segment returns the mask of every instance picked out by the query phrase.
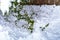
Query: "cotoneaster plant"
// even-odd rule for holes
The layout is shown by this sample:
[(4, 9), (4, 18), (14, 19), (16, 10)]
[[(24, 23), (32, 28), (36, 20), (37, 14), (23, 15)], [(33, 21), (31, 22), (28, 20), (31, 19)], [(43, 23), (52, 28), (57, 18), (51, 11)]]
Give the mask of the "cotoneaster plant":
[[(14, 0), (16, 1), (11, 1), (11, 6), (9, 8), (9, 12), (5, 12), (5, 15), (3, 15), (8, 17), (12, 11), (13, 14), (15, 13), (19, 15), (14, 15), (12, 15), (18, 19), (16, 20), (15, 21), (15, 26), (16, 24), (17, 28), (20, 28), (17, 26), (17, 22), (21, 20), (25, 20), (28, 24), (28, 26), (26, 28), (25, 25), (20, 26), (23, 27), (27, 29), (32, 33), (34, 28), (33, 29), (34, 24), (35, 20), (34, 22), (33, 15), (37, 15), (32, 11), (33, 13), (29, 15), (26, 10), (24, 10), (24, 14), (22, 16), (21, 10), (22, 10), (24, 5), (22, 4), (21, 6), (20, 2), (17, 1), (19, 0)], [(26, 3), (30, 0), (21, 0), (22, 3)], [(43, 28), (41, 27), (39, 28), (42, 28), (42, 32), (45, 28), (45, 27), (46, 27), (50, 24), (48, 24)], [(6, 17), (5, 19), (8, 21), (9, 21)]]

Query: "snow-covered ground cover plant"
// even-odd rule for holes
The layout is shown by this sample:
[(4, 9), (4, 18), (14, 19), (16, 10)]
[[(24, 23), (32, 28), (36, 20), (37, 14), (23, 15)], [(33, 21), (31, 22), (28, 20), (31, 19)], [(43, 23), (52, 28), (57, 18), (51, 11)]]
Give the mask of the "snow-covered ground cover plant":
[(0, 40), (60, 40), (60, 13), (59, 9), (60, 11), (60, 6), (52, 5), (40, 5), (42, 6), (38, 5), (37, 6), (35, 5), (20, 5), (17, 1), (18, 0), (12, 1), (11, 2), (11, 6), (7, 7), (9, 10), (10, 11), (5, 11), (4, 16), (3, 14), (4, 10), (1, 9), (3, 9), (1, 5), (0, 16)]

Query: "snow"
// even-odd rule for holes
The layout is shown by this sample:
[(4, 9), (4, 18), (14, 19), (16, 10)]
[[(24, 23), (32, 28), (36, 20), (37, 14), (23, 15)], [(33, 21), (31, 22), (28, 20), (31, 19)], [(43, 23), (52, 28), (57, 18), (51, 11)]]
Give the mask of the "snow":
[[(27, 32), (27, 29), (15, 27), (17, 26), (14, 24), (14, 21), (17, 19), (11, 15), (8, 17), (7, 18), (11, 21), (9, 22), (5, 20), (3, 14), (2, 16), (2, 12), (5, 12), (5, 10), (8, 10), (8, 6), (9, 4), (6, 6), (4, 5), (6, 4), (1, 4), (0, 17), (0, 40), (60, 40), (60, 5), (56, 6), (57, 5), (46, 5), (38, 6), (40, 5), (36, 6), (36, 5), (31, 6), (33, 5), (28, 5), (24, 6), (23, 11), (22, 9), (22, 14), (25, 9), (28, 13), (32, 13), (31, 10), (33, 9), (34, 12), (38, 14), (38, 16), (33, 16), (35, 21), (34, 26), (33, 34), (32, 32), (31, 34), (28, 30)], [(26, 23), (23, 19), (22, 21), (19, 21), (17, 22), (19, 27), (23, 24)], [(43, 32), (40, 28), (40, 27), (44, 27), (48, 22), (49, 24), (49, 25)], [(7, 1), (6, 5), (8, 3), (10, 2), (7, 0), (6, 0)], [(5, 0), (1, 1), (4, 2), (4, 1)], [(2, 6), (3, 5), (5, 6)], [(1, 10), (2, 10), (2, 11), (1, 12)], [(13, 19), (12, 20), (12, 18), (13, 18)], [(20, 22), (21, 22), (21, 23), (20, 24)]]
[(8, 8), (10, 5), (10, 0), (0, 0), (1, 4), (0, 5), (0, 9), (4, 11), (1, 11), (4, 13), (7, 9), (7, 12), (9, 8)]
[[(9, 7), (11, 6), (10, 2), (14, 0), (0, 0), (0, 8), (4, 14), (5, 11), (9, 11)], [(20, 2), (20, 0), (17, 1)]]

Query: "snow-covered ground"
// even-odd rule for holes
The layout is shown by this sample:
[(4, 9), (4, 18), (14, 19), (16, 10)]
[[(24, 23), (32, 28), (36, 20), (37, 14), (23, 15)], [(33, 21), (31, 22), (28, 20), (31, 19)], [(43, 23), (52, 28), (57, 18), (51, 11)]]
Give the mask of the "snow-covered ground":
[[(25, 30), (24, 32), (24, 29), (21, 29), (21, 31), (18, 27), (17, 29), (14, 24), (13, 23), (13, 22), (10, 23), (5, 21), (4, 19), (4, 15), (3, 17), (2, 13), (0, 9), (0, 40), (60, 40), (60, 6), (50, 5), (42, 5), (41, 7), (39, 6), (32, 5), (34, 6), (31, 5), (29, 6), (25, 6), (24, 9), (26, 9), (29, 13), (30, 9), (34, 8), (33, 9), (33, 11), (38, 14), (38, 16), (34, 16), (36, 22), (35, 22), (34, 26), (34, 30), (32, 34), (31, 34), (27, 31)], [(42, 30), (38, 27), (46, 25), (48, 22), (49, 24), (49, 25), (44, 31), (40, 31)]]
[[(29, 13), (31, 13), (31, 9), (33, 9), (34, 12), (37, 13), (38, 16), (34, 16), (34, 20), (35, 20), (33, 33), (28, 33), (30, 32), (25, 29), (23, 29), (17, 28), (15, 24), (14, 25), (14, 20), (16, 20), (16, 18), (11, 15), (8, 17), (7, 18), (9, 18), (10, 22), (6, 21), (5, 21), (4, 17), (5, 18), (2, 14), (5, 12), (6, 9), (8, 12), (9, 2), (11, 0), (7, 1), (9, 0), (6, 0), (6, 3), (4, 0), (1, 2), (3, 2), (0, 6), (0, 10), (1, 8), (0, 13), (0, 40), (60, 40), (60, 4), (59, 6), (53, 5), (41, 5), (43, 6), (36, 5), (38, 6), (34, 5), (33, 6), (31, 5), (27, 6), (29, 5), (24, 6), (24, 7), (22, 11), (23, 12), (24, 9), (25, 10)], [(49, 24), (49, 25), (43, 32), (40, 28), (40, 27), (44, 27), (48, 22)], [(18, 21), (18, 25), (21, 26), (21, 24), (25, 24), (23, 23), (20, 24)], [(7, 7), (6, 5), (7, 3)], [(5, 2), (5, 3), (4, 4), (4, 2)], [(2, 11), (1, 12), (1, 10), (2, 10)], [(13, 18), (13, 19), (12, 20), (12, 18)], [(24, 21), (23, 20), (23, 22), (24, 22)]]

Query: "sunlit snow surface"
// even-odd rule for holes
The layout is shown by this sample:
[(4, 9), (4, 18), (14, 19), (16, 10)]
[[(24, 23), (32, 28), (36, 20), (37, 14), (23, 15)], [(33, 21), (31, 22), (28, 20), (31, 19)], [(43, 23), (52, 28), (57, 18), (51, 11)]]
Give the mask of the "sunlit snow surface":
[[(14, 0), (0, 0), (0, 9), (2, 10), (3, 14), (6, 10), (9, 11), (9, 6), (10, 8), (11, 4), (10, 2)], [(17, 1), (20, 2), (20, 0)]]
[[(50, 5), (42, 5), (41, 7), (39, 6), (32, 5), (34, 6), (31, 5), (29, 6), (24, 6), (24, 7), (22, 11), (23, 13), (23, 10), (26, 10), (29, 12), (27, 13), (31, 13), (31, 9), (33, 8), (33, 11), (38, 14), (38, 16), (34, 16), (35, 22), (34, 26), (34, 30), (32, 34), (25, 30), (26, 29), (22, 29), (16, 28), (16, 27), (13, 22), (14, 22), (15, 18), (13, 17), (13, 20), (11, 17), (13, 16), (11, 14), (10, 17), (11, 16), (10, 18), (9, 16), (10, 19), (11, 23), (4, 20), (4, 15), (3, 17), (2, 13), (0, 9), (0, 40), (60, 40), (60, 6)], [(46, 24), (49, 23), (49, 25), (43, 32), (39, 27), (43, 26), (42, 27)], [(11, 20), (12, 20), (12, 21), (11, 21)]]

